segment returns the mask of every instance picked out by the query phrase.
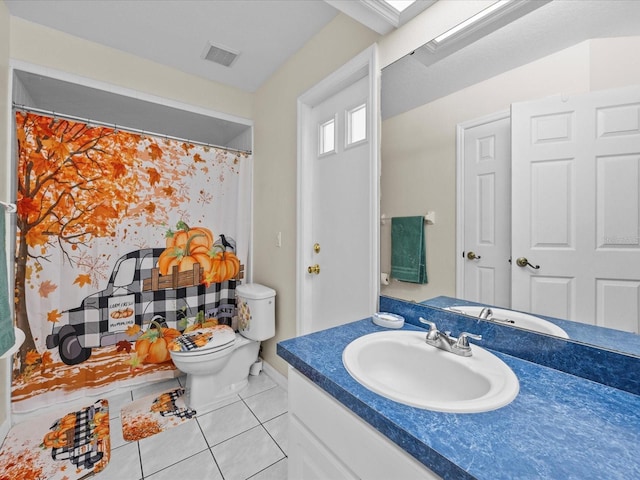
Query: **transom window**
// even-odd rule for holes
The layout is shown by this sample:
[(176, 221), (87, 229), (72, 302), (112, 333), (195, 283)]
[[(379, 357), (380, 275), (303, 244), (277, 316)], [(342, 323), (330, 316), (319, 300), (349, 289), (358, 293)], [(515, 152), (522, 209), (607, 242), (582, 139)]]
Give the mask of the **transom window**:
[(335, 118), (333, 118), (328, 121), (320, 125), (319, 138), (319, 154), (322, 155), (335, 152)]
[(347, 111), (347, 146), (366, 140), (367, 136), (367, 117), (366, 104), (362, 104), (352, 109)]

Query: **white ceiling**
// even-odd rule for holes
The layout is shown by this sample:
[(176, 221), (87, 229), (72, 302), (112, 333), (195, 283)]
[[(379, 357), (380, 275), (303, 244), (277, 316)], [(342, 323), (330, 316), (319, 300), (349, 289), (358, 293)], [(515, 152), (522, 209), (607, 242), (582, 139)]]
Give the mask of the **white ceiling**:
[(592, 38), (631, 36), (640, 35), (640, 0), (553, 0), (491, 33), (487, 33), (481, 38), (468, 45), (454, 44), (453, 49), (460, 47), (457, 51), (449, 51), (447, 57), (431, 59), (431, 54), (423, 47), (384, 69), (382, 77), (382, 118), (386, 119), (455, 92), (479, 82)]
[[(11, 15), (58, 30), (202, 77), (253, 93), (289, 58), (333, 19), (341, 11), (378, 33), (384, 34), (401, 25), (433, 4), (437, 0), (418, 0), (400, 14), (383, 0), (5, 0)], [(232, 66), (226, 67), (202, 59), (210, 43), (240, 54)]]
[[(12, 15), (158, 62), (191, 74), (236, 87), (253, 93), (289, 58), (338, 14), (338, 9), (375, 29), (374, 25), (352, 11), (355, 4), (366, 7), (376, 0), (185, 0), (4, 0)], [(420, 50), (384, 69), (382, 79), (382, 114), (387, 118), (589, 38), (640, 34), (640, 0), (554, 0), (549, 3), (544, 0), (538, 9), (471, 44), (434, 61), (427, 60)], [(199, 115), (174, 121), (179, 111), (167, 107), (158, 112), (157, 105), (132, 104), (130, 98), (116, 98), (88, 88), (76, 90), (73, 85), (21, 72), (20, 80), (38, 107), (119, 125), (221, 145), (248, 127), (214, 119), (208, 125)], [(225, 67), (203, 60), (201, 56), (210, 41), (241, 53), (232, 67)], [(434, 0), (420, 0), (423, 9), (431, 5)], [(85, 112), (101, 112), (103, 119)]]
[[(150, 60), (201, 77), (253, 93), (284, 63), (336, 16), (346, 2), (335, 1), (333, 6), (323, 0), (4, 0), (11, 15)], [(112, 125), (182, 138), (214, 145), (238, 147), (234, 140), (250, 127), (211, 116), (194, 113), (22, 71), (15, 71), (14, 101), (21, 105)], [(240, 53), (235, 62), (229, 68), (202, 59), (210, 43)], [(365, 2), (348, 1), (360, 7), (358, 21), (366, 24), (372, 17), (373, 10)], [(425, 9), (435, 0), (419, 0)], [(250, 149), (250, 140), (239, 148)], [(21, 94), (18, 102), (15, 94), (19, 88)]]
[[(293, 1), (289, 0), (57, 0), (5, 0), (11, 15), (163, 64), (191, 74), (236, 87), (247, 92), (254, 92), (292, 55), (337, 15), (339, 11), (322, 0)], [(210, 41), (241, 54), (230, 68), (218, 65), (201, 58)]]

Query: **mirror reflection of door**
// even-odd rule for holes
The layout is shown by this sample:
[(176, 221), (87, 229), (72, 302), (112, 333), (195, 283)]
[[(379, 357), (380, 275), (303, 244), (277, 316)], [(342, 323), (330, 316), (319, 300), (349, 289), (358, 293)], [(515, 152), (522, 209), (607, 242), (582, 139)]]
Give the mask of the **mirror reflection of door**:
[[(640, 327), (640, 86), (563, 98), (558, 97), (512, 105), (512, 166), (511, 183), (512, 201), (494, 186), (499, 176), (488, 162), (485, 170), (472, 165), (482, 165), (477, 154), (480, 145), (497, 134), (499, 122), (495, 124), (493, 133), (481, 130), (486, 124), (463, 129), (465, 139), (464, 158), (464, 216), (465, 248), (482, 257), (476, 261), (465, 258), (463, 298), (502, 306), (498, 299), (505, 298), (506, 286), (499, 287), (493, 267), (490, 253), (507, 216), (497, 219), (500, 204), (507, 204), (511, 212), (511, 308), (638, 333)], [(496, 286), (495, 301), (490, 301), (492, 284)], [(519, 266), (516, 258), (526, 259), (530, 263)], [(476, 203), (467, 200), (470, 196), (477, 199)], [(490, 217), (496, 211), (496, 220)]]
[(539, 268), (512, 266), (512, 306), (516, 309), (531, 310), (538, 313), (638, 333), (640, 325), (640, 88), (636, 86), (563, 98), (559, 96), (512, 105), (513, 171), (513, 257), (524, 257)]
[(460, 143), (463, 150), (464, 162), (463, 168), (464, 174), (463, 204), (465, 222), (463, 259), (464, 267), (464, 299), (507, 308), (511, 306), (511, 275), (510, 268), (511, 220), (510, 190), (511, 178), (510, 117), (508, 112), (465, 123), (460, 132)]

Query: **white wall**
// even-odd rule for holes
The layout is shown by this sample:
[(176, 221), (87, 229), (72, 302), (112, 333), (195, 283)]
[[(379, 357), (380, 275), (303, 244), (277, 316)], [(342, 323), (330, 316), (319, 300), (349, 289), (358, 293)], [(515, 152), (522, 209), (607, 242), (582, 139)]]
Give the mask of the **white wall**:
[[(514, 102), (534, 99), (562, 93), (569, 94), (616, 87), (640, 82), (640, 62), (637, 56), (640, 46), (640, 38), (591, 40), (582, 43), (389, 119), (382, 123), (382, 153), (381, 210), (387, 217), (424, 214), (428, 209), (437, 213), (436, 225), (427, 226), (427, 266), (429, 282), (426, 286), (395, 281), (380, 290), (383, 294), (404, 299), (420, 301), (440, 295), (455, 295), (455, 278), (456, 244), (456, 124), (506, 109)], [(381, 271), (390, 271), (390, 227), (389, 223), (381, 228)]]
[(619, 38), (601, 39), (590, 43), (592, 64), (590, 71), (590, 90), (599, 90), (626, 86), (632, 84), (640, 84), (640, 36)]

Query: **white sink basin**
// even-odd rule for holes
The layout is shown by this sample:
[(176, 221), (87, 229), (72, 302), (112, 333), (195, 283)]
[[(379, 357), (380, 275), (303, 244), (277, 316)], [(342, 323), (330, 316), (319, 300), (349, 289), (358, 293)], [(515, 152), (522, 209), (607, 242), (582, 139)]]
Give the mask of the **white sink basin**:
[(426, 332), (395, 330), (375, 333), (363, 336), (350, 343), (343, 352), (343, 363), (352, 377), (367, 388), (385, 397), (410, 406), (442, 412), (463, 413), (483, 412), (493, 410), (509, 404), (518, 394), (519, 382), (512, 370), (501, 359), (484, 349), (472, 344), (472, 356), (464, 357), (437, 348), (425, 343)]
[[(537, 332), (564, 338), (569, 338), (568, 334), (561, 328), (554, 324), (546, 320), (529, 314), (503, 309), (491, 307), (493, 314), (490, 320), (498, 323), (517, 327)], [(484, 307), (480, 306), (472, 306), (459, 305), (446, 308), (446, 310), (453, 311), (474, 317), (478, 317)]]

